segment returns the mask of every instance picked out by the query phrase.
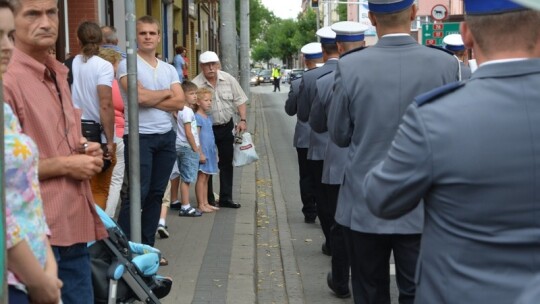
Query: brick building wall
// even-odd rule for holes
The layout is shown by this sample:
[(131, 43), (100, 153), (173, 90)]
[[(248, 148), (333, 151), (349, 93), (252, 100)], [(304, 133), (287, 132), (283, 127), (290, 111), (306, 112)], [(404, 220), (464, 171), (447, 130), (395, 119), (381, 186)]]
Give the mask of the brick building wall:
[(69, 47), (71, 55), (76, 54), (80, 51), (80, 49), (77, 38), (77, 29), (80, 23), (84, 21), (94, 21), (98, 22), (98, 5), (97, 0), (67, 0), (68, 6), (68, 19)]

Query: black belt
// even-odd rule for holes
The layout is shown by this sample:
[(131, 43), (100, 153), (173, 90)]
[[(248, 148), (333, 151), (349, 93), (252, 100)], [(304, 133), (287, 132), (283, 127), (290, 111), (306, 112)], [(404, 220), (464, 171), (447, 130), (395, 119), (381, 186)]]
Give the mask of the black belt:
[(222, 124), (215, 124), (211, 127), (216, 128), (220, 128), (228, 126), (232, 123), (232, 119), (230, 120), (226, 123)]

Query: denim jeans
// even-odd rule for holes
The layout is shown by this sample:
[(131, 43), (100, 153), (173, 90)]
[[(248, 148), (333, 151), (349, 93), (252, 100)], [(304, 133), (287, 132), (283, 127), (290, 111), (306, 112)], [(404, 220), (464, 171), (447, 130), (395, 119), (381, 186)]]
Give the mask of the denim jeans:
[(9, 304), (28, 304), (29, 302), (28, 294), (18, 289), (11, 285), (9, 285), (8, 288), (9, 300)]
[[(176, 158), (175, 141), (175, 134), (172, 130), (163, 134), (139, 134), (140, 154), (140, 176), (141, 198), (141, 243), (153, 246), (155, 242), (155, 236), (160, 214), (163, 195), (173, 167)], [(129, 239), (130, 237), (130, 204), (129, 195), (123, 196), (118, 223)], [(129, 149), (128, 136), (124, 135), (124, 142), (125, 146), (124, 155), (129, 188)]]
[(64, 304), (78, 303), (85, 304), (83, 303), (94, 304), (94, 298), (91, 271), (91, 266), (90, 259), (86, 243), (80, 243), (69, 246), (51, 246), (58, 264), (58, 274), (59, 278), (63, 283), (63, 287), (61, 288), (62, 300)]
[(192, 183), (196, 182), (199, 165), (199, 156), (198, 152), (193, 151), (190, 146), (180, 146), (177, 150), (177, 162), (181, 180), (185, 183)]

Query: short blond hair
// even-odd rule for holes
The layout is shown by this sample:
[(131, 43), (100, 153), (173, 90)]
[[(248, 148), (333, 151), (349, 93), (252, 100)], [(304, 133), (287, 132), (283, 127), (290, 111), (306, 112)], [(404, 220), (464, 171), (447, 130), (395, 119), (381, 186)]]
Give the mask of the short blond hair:
[(205, 87), (200, 87), (202, 88), (198, 88), (196, 94), (198, 99), (202, 96), (206, 94), (210, 94), (212, 98), (213, 96), (214, 91), (212, 89)]

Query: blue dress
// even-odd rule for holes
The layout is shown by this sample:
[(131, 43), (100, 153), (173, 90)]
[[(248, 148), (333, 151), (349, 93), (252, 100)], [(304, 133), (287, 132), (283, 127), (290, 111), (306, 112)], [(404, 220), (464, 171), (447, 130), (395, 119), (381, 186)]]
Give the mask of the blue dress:
[(202, 164), (199, 164), (199, 171), (200, 171), (206, 174), (218, 174), (217, 157), (217, 152), (215, 144), (215, 140), (212, 127), (213, 122), (210, 116), (204, 117), (197, 113), (196, 112), (195, 116), (197, 124), (200, 128), (199, 136), (201, 149), (204, 154), (206, 158), (206, 163)]

